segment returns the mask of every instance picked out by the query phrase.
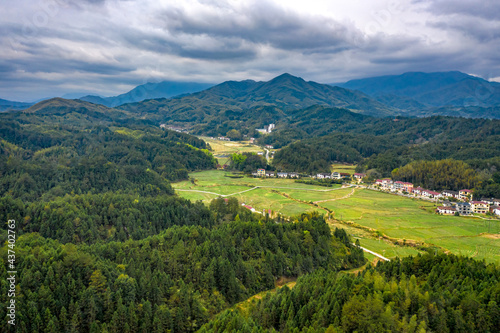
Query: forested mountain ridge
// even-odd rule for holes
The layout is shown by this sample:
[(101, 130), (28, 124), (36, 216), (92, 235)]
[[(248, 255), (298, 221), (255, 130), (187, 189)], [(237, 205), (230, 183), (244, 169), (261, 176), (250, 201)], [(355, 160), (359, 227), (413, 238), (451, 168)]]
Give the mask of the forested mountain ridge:
[(390, 109), (362, 93), (342, 88), (311, 82), (307, 82), (300, 78), (287, 74), (283, 74), (267, 82), (256, 82), (251, 80), (239, 81), (228, 81), (203, 91), (180, 98), (153, 100), (119, 106), (119, 108), (130, 112), (145, 114), (155, 109), (158, 114), (166, 116), (166, 121), (181, 122), (191, 122), (202, 119), (209, 120), (209, 116), (217, 115), (218, 111), (251, 109), (260, 106), (272, 105), (284, 110), (298, 109), (316, 105), (322, 105), (348, 108), (357, 112), (369, 114), (375, 114), (380, 116), (389, 114)]
[(397, 105), (405, 101), (407, 109), (416, 110), (427, 107), (457, 106), (464, 107), (470, 106), (489, 107), (500, 105), (500, 83), (489, 81), (457, 71), (451, 72), (436, 72), (432, 73), (410, 72), (399, 75), (392, 75), (352, 80), (345, 83), (337, 84), (342, 87), (361, 91), (387, 105), (398, 107), (403, 105)]

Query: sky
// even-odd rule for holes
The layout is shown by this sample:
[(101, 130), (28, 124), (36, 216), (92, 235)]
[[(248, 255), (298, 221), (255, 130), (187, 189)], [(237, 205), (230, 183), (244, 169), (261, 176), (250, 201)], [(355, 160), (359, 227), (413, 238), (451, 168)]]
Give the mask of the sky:
[(457, 70), (493, 81), (500, 81), (500, 1), (496, 0), (341, 0), (311, 0), (303, 1), (271, 0), (171, 0), (0, 0), (0, 98), (19, 101), (31, 101), (48, 97), (93, 94), (112, 96), (125, 92), (145, 82), (178, 81), (219, 83), (228, 80), (268, 80), (285, 72), (310, 80), (323, 83), (343, 82), (352, 79), (416, 71), (429, 72)]

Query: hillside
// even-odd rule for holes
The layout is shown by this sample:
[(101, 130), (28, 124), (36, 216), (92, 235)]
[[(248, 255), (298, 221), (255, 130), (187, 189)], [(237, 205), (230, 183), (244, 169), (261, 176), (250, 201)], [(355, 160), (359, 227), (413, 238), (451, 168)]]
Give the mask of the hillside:
[(126, 93), (110, 97), (103, 97), (91, 95), (80, 97), (79, 99), (90, 102), (104, 105), (109, 107), (113, 107), (128, 103), (138, 102), (149, 99), (168, 98), (176, 96), (188, 94), (204, 90), (214, 85), (213, 84), (205, 83), (167, 81), (163, 81), (158, 83), (148, 83), (138, 86)]
[[(31, 119), (37, 116), (41, 122), (55, 122), (67, 125), (81, 126), (83, 125), (88, 126), (97, 123), (106, 124), (116, 122), (128, 122), (133, 120), (133, 115), (123, 111), (101, 105), (79, 100), (71, 100), (60, 98), (54, 98), (42, 101), (21, 112), (27, 115), (32, 115)], [(135, 120), (136, 123), (143, 123), (143, 120)]]
[[(344, 114), (337, 123), (328, 121), (321, 127), (319, 117), (316, 122), (296, 127), (292, 124), (282, 131), (278, 131), (261, 139), (261, 143), (279, 146), (290, 145), (277, 152), (273, 163), (276, 168), (290, 171), (311, 172), (327, 171), (334, 161), (358, 163), (365, 168), (377, 170), (380, 175), (389, 175), (392, 170), (415, 160), (431, 160), (451, 158), (462, 160), (479, 159), (484, 160), (493, 158), (500, 155), (500, 120), (472, 119), (439, 116), (423, 118), (412, 118), (384, 119), (362, 116), (365, 118), (355, 119), (360, 116)], [(321, 111), (327, 114), (341, 114), (347, 111), (325, 110)]]
[(336, 85), (346, 88), (361, 91), (385, 104), (402, 109), (417, 110), (426, 107), (458, 106), (463, 107), (471, 106), (488, 107), (500, 105), (500, 83), (490, 82), (480, 78), (455, 71), (453, 72), (438, 72), (432, 73), (410, 72), (399, 75), (384, 76), (353, 80)]

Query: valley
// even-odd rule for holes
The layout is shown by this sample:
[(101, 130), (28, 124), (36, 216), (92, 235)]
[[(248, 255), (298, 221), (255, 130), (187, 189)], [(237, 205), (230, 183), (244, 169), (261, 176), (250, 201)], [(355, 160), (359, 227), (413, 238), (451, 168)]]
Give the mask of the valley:
[[(305, 212), (316, 211), (328, 217), (327, 222), (333, 227), (346, 228), (351, 235), (361, 240), (361, 245), (390, 258), (398, 256), (414, 255), (420, 252), (414, 246), (421, 245), (433, 247), (456, 254), (486, 260), (490, 262), (500, 263), (500, 239), (493, 236), (500, 233), (500, 219), (492, 219), (491, 221), (468, 217), (443, 216), (435, 214), (436, 204), (416, 199), (411, 199), (361, 188), (356, 189), (352, 195), (345, 197), (354, 191), (350, 188), (336, 187), (332, 189), (318, 186), (296, 183), (291, 179), (276, 179), (244, 177), (240, 178), (226, 177), (228, 172), (214, 170), (188, 174), (191, 180), (171, 184), (178, 195), (193, 201), (200, 200), (207, 204), (217, 196), (233, 197), (259, 211), (272, 210), (272, 215), (281, 214), (290, 218)], [(407, 243), (412, 246), (400, 246)]]

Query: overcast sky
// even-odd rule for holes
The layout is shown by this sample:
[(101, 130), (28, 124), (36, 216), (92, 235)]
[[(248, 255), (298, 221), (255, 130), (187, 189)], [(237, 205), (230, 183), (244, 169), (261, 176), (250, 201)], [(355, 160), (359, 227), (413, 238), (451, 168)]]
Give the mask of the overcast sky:
[(271, 1), (202, 0), (0, 0), (0, 98), (25, 101), (71, 93), (95, 93), (105, 96), (120, 94), (142, 83), (170, 80), (219, 83), (226, 80), (268, 80), (284, 72), (322, 83), (342, 82), (350, 79), (415, 71), (427, 72), (457, 70), (495, 81), (500, 81), (500, 1), (496, 0), (343, 0)]

